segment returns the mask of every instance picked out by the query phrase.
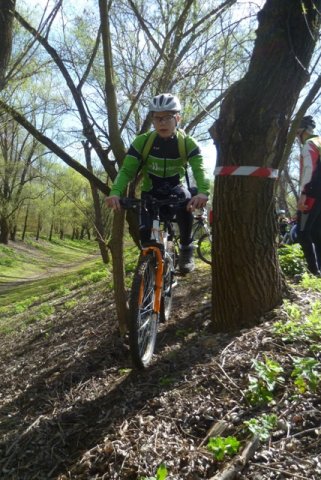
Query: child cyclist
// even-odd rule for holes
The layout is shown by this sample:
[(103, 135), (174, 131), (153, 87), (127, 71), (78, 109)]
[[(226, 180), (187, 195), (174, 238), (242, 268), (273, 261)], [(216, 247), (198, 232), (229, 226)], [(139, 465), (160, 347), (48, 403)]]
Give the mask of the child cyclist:
[[(170, 93), (164, 93), (154, 97), (150, 103), (149, 110), (156, 134), (146, 159), (142, 163), (142, 153), (150, 132), (137, 136), (130, 146), (121, 168), (118, 173), (106, 201), (107, 206), (117, 211), (121, 209), (119, 199), (124, 193), (129, 182), (133, 180), (141, 167), (143, 180), (141, 197), (152, 194), (155, 198), (163, 198), (173, 189), (185, 199), (184, 204), (176, 209), (176, 218), (180, 233), (180, 239), (181, 243), (178, 264), (181, 273), (188, 273), (194, 270), (193, 248), (192, 239), (193, 211), (204, 207), (208, 201), (209, 191), (209, 180), (206, 175), (203, 158), (198, 145), (194, 139), (178, 129), (181, 107), (179, 99)], [(148, 211), (143, 211), (141, 216), (140, 237), (142, 245), (150, 238), (151, 218)], [(183, 183), (185, 176), (186, 164), (190, 164), (197, 187), (197, 194), (192, 196), (188, 188)], [(180, 146), (184, 141), (186, 157), (184, 159)]]

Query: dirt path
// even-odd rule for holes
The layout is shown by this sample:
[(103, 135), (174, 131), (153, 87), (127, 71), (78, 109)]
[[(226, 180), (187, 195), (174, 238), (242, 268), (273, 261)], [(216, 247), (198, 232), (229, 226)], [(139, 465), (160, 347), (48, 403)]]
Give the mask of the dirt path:
[[(320, 389), (297, 396), (292, 388), (284, 389), (285, 382), (278, 385), (274, 401), (270, 406), (251, 406), (244, 398), (253, 359), (271, 358), (285, 366), (283, 376), (292, 385), (290, 363), (292, 356), (311, 356), (307, 340), (286, 342), (273, 334), (273, 321), (285, 319), (281, 312), (273, 312), (260, 326), (231, 335), (211, 333), (210, 273), (203, 269), (195, 272), (192, 278), (181, 278), (175, 293), (172, 319), (161, 328), (154, 363), (144, 372), (133, 371), (126, 342), (119, 337), (113, 297), (110, 291), (96, 289), (88, 301), (79, 302), (74, 309), (59, 312), (42, 323), (30, 325), (21, 335), (0, 337), (0, 363), (2, 367), (0, 406), (0, 480), (136, 480), (142, 477), (154, 477), (161, 462), (165, 464), (171, 480), (201, 480), (217, 478), (228, 462), (216, 462), (205, 446), (212, 431), (220, 431), (222, 436), (233, 435), (242, 441), (242, 448), (249, 444), (251, 436), (244, 433), (244, 421), (265, 413), (278, 415), (278, 427), (269, 440), (257, 445), (252, 459), (248, 459), (245, 465), (239, 464), (241, 471), (236, 478), (240, 480), (321, 479), (321, 410)], [(304, 292), (297, 299), (303, 311), (309, 309), (310, 293)]]
[[(20, 285), (31, 284), (39, 280), (60, 275), (67, 272), (69, 273), (74, 272), (81, 268), (88, 263), (95, 259), (97, 259), (101, 256), (98, 254), (91, 254), (93, 255), (88, 255), (82, 259), (66, 264), (61, 264), (56, 266), (48, 267), (43, 272), (39, 273), (31, 273), (26, 270), (26, 276), (22, 278), (21, 277), (13, 279), (11, 277), (4, 275), (0, 275), (0, 296), (5, 294), (20, 286)], [(39, 261), (39, 257), (37, 257), (37, 261)], [(8, 281), (5, 279), (8, 278)]]

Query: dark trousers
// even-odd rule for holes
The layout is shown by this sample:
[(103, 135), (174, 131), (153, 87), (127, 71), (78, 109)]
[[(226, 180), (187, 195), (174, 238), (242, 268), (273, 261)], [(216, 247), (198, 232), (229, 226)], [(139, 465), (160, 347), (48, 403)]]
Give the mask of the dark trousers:
[(306, 213), (298, 212), (298, 240), (301, 246), (307, 263), (308, 269), (314, 275), (319, 273), (321, 269), (321, 199), (317, 199), (310, 211)]
[[(163, 214), (171, 218), (175, 217), (180, 233), (180, 242), (182, 246), (186, 246), (192, 243), (192, 236), (193, 214), (186, 209), (187, 204), (191, 197), (191, 195), (187, 188), (183, 186), (175, 186), (175, 192), (181, 194), (185, 200), (183, 204), (177, 207), (167, 207), (169, 206), (162, 207), (163, 210)], [(140, 238), (142, 245), (150, 240), (153, 216), (153, 212), (148, 209), (142, 209), (140, 221)], [(166, 198), (166, 195), (159, 194), (158, 192), (153, 190), (149, 192), (142, 192), (141, 197), (143, 199), (149, 195), (153, 195), (153, 197), (160, 199)]]

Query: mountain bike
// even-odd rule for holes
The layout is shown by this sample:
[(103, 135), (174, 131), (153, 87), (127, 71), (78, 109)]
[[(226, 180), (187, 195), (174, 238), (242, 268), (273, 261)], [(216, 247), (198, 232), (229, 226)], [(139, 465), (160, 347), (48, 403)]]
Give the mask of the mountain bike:
[(199, 258), (206, 263), (210, 265), (212, 262), (212, 235), (211, 228), (207, 219), (207, 213), (205, 208), (194, 214), (194, 220), (192, 232), (193, 243), (196, 245), (196, 250)]
[(184, 204), (185, 200), (180, 200), (176, 194), (171, 194), (165, 199), (157, 199), (151, 196), (141, 199), (123, 198), (120, 202), (124, 209), (132, 208), (140, 213), (142, 208), (147, 208), (152, 214), (152, 226), (150, 240), (142, 246), (140, 255), (133, 278), (129, 303), (129, 341), (131, 357), (135, 366), (142, 369), (148, 366), (154, 353), (159, 322), (166, 322), (169, 318), (172, 306), (173, 288), (176, 284), (175, 271), (177, 264), (177, 239), (173, 223), (173, 207)]

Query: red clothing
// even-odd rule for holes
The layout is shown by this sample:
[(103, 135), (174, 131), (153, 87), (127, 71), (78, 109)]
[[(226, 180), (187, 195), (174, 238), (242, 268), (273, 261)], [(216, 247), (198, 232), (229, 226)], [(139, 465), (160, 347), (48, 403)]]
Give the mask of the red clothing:
[(306, 195), (307, 197), (304, 211), (310, 211), (315, 202), (315, 198), (321, 197), (321, 180), (320, 176), (321, 172), (320, 158), (321, 150), (321, 137), (316, 136), (312, 136), (306, 140), (302, 147), (300, 159), (300, 194)]

